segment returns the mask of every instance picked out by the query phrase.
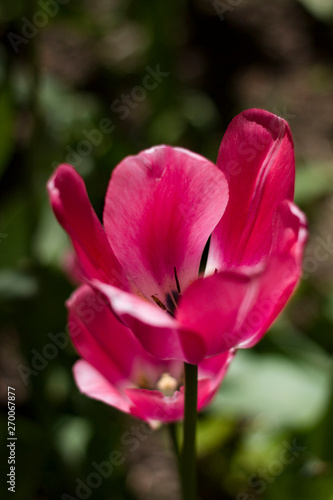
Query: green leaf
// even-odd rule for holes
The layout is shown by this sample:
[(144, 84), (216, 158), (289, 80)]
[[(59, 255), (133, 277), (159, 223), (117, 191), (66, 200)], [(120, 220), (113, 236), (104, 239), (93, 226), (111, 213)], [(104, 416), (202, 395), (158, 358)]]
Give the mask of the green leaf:
[(330, 22), (333, 18), (333, 4), (332, 0), (299, 0), (302, 5), (312, 14), (319, 19), (325, 22)]
[(232, 420), (224, 419), (220, 417), (219, 418), (212, 416), (206, 416), (208, 417), (198, 421), (197, 430), (197, 453), (199, 457), (205, 456), (219, 449), (226, 441), (232, 433), (235, 427), (235, 422)]
[(295, 197), (295, 203), (300, 204), (311, 202), (319, 198), (324, 195), (330, 194), (332, 190), (333, 177), (331, 164), (322, 163), (320, 164), (314, 164), (297, 169), (296, 174)]
[(283, 425), (301, 427), (307, 427), (315, 424), (324, 412), (330, 393), (330, 380), (331, 364), (324, 363), (322, 367), (312, 364), (300, 359), (292, 359), (279, 355), (266, 354), (262, 355), (240, 350), (235, 357), (225, 381), (210, 408), (215, 413), (240, 417), (254, 417), (261, 416), (274, 425)]
[(38, 289), (38, 285), (36, 279), (33, 277), (21, 272), (9, 269), (3, 269), (0, 273), (0, 299), (10, 300), (17, 299), (27, 299), (33, 296), (37, 293)]
[(67, 415), (59, 422), (58, 427), (55, 431), (55, 445), (59, 452), (63, 457), (64, 461), (70, 465), (79, 463), (85, 456), (87, 449), (87, 447), (92, 435), (92, 427), (88, 420), (80, 417), (74, 417)]

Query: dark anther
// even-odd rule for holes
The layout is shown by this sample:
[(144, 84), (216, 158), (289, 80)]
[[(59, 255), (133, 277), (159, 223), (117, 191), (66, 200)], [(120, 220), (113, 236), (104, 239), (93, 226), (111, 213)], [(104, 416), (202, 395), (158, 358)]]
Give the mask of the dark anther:
[(153, 295), (151, 296), (155, 302), (159, 307), (165, 311), (168, 309), (165, 306), (156, 296)]
[(181, 290), (178, 278), (177, 273), (176, 267), (174, 267), (174, 274), (177, 288), (178, 294), (181, 294)]

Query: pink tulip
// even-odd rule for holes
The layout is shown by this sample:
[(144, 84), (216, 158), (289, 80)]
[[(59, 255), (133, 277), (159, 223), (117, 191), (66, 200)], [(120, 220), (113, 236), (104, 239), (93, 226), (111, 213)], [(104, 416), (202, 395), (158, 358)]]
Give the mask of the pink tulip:
[[(183, 365), (182, 361), (162, 361), (148, 354), (142, 347), (131, 331), (116, 319), (108, 306), (104, 297), (87, 285), (83, 285), (72, 295), (67, 304), (69, 311), (69, 327), (72, 340), (78, 352), (83, 359), (77, 361), (74, 367), (74, 375), (79, 389), (87, 395), (135, 416), (147, 421), (152, 425), (156, 422), (169, 422), (183, 419), (184, 404)], [(198, 367), (198, 410), (209, 403), (217, 391), (234, 353), (227, 352), (201, 362)]]
[[(177, 147), (159, 146), (124, 159), (113, 171), (106, 195), (103, 228), (89, 202), (83, 181), (72, 167), (63, 164), (58, 168), (48, 183), (52, 207), (59, 221), (71, 237), (85, 280), (107, 298), (109, 306), (115, 317), (131, 330), (147, 353), (161, 360), (178, 360), (196, 364), (207, 358), (241, 347), (250, 347), (260, 340), (286, 303), (300, 278), (302, 254), (307, 235), (305, 215), (293, 204), (294, 180), (294, 156), (292, 139), (288, 123), (266, 111), (253, 109), (241, 113), (232, 121), (222, 141), (216, 166), (201, 156)], [(211, 235), (206, 271), (199, 277), (199, 268), (204, 248)]]

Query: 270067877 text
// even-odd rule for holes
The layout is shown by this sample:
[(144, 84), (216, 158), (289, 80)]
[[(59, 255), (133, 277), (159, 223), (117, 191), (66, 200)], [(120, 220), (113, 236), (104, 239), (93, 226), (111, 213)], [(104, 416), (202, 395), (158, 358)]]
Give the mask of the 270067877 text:
[(7, 439), (8, 443), (7, 445), (8, 449), (8, 458), (9, 472), (7, 473), (7, 477), (8, 491), (15, 493), (16, 479), (15, 465), (16, 461), (15, 459), (16, 455), (16, 442), (17, 438), (15, 435), (15, 388), (11, 387), (8, 387), (8, 435)]

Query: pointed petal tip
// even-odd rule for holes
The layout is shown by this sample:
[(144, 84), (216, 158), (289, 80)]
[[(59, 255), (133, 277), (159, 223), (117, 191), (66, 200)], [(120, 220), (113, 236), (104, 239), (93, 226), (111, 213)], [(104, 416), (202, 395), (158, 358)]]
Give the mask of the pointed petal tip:
[(249, 121), (255, 122), (259, 125), (263, 125), (266, 128), (272, 132), (291, 131), (288, 122), (282, 117), (276, 114), (269, 111), (258, 108), (250, 108), (243, 111), (233, 119), (235, 120), (239, 117), (242, 117)]
[(295, 176), (295, 160), (293, 143), (289, 125), (285, 120), (270, 112), (254, 108), (242, 112), (233, 119), (227, 129), (221, 143), (217, 161), (217, 165), (225, 174), (228, 179), (229, 187), (229, 202), (224, 214), (212, 235), (208, 261), (210, 268), (214, 265), (219, 269), (241, 264), (252, 265), (260, 261), (268, 252), (271, 245), (271, 222), (277, 207), (284, 200), (293, 200)]
[(75, 168), (71, 165), (66, 163), (61, 163), (55, 170), (52, 174), (47, 182), (47, 188), (51, 201), (56, 200), (60, 200), (62, 194), (62, 190), (67, 190), (70, 185), (74, 193), (79, 189), (84, 190), (85, 192), (85, 187), (84, 182), (82, 178)]
[(60, 163), (56, 168), (50, 177), (48, 183), (46, 184), (51, 186), (55, 185), (58, 180), (60, 176), (71, 174), (73, 173), (79, 175), (76, 170), (72, 165), (64, 163)]
[(64, 185), (68, 184), (72, 184), (74, 178), (80, 182), (83, 182), (80, 176), (75, 169), (75, 168), (68, 164), (63, 163), (59, 165), (55, 170), (47, 182), (46, 186), (48, 191), (52, 207), (56, 211), (61, 209), (61, 189)]

